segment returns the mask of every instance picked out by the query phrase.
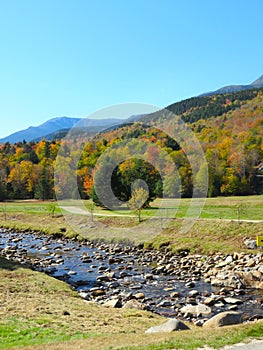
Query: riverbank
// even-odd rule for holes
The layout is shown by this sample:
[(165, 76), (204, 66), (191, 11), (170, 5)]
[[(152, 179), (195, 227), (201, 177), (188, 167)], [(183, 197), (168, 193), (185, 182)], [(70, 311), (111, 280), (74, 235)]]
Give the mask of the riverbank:
[(97, 343), (100, 344), (100, 337), (108, 338), (114, 334), (137, 334), (153, 324), (157, 324), (162, 320), (159, 316), (142, 311), (134, 310), (110, 310), (98, 306), (94, 303), (88, 303), (83, 300), (64, 283), (39, 272), (33, 271), (17, 263), (12, 262), (0, 257), (0, 299), (1, 297), (0, 317), (1, 321), (0, 326), (0, 348), (3, 349), (15, 346), (23, 346), (33, 344), (41, 344), (72, 340), (77, 339), (87, 339), (87, 344), (92, 342), (87, 338), (98, 338)]
[(58, 279), (65, 281), (73, 288), (78, 291), (80, 296), (87, 301), (116, 308), (128, 307), (148, 310), (167, 317), (178, 317), (202, 326), (205, 321), (220, 312), (232, 310), (237, 310), (242, 313), (243, 322), (255, 319), (263, 319), (262, 303), (263, 293), (263, 253), (254, 254), (236, 253), (227, 256), (217, 253), (212, 255), (190, 254), (187, 250), (177, 254), (169, 251), (165, 252), (145, 249), (141, 246), (132, 246), (119, 244), (96, 243), (89, 241), (80, 242), (75, 239), (58, 238), (30, 232), (22, 233), (4, 229), (0, 232), (0, 254), (10, 260), (31, 266), (32, 269), (46, 273)]
[[(116, 347), (124, 349), (152, 349), (153, 347), (146, 344), (155, 344), (154, 349), (165, 349), (169, 348), (192, 349), (206, 345), (216, 348), (241, 341), (248, 337), (261, 337), (263, 334), (262, 321), (251, 322), (237, 326), (231, 326), (223, 329), (207, 330), (190, 323), (190, 331), (179, 332), (175, 334), (162, 334), (148, 335), (144, 333), (147, 328), (164, 322), (164, 318), (150, 312), (139, 310), (109, 309), (81, 299), (79, 295), (63, 283), (38, 272), (35, 272), (2, 259), (0, 265), (1, 295), (6, 297), (1, 303), (1, 326), (2, 348), (34, 344), (42, 344), (36, 347), (29, 347), (25, 349), (70, 349), (74, 348), (87, 349), (107, 349)], [(197, 220), (191, 231), (186, 234), (180, 234), (178, 229), (181, 223), (180, 218), (173, 220), (169, 228), (163, 230), (160, 234), (150, 238), (145, 231), (142, 242), (125, 237), (125, 232), (113, 229), (101, 234), (95, 226), (87, 232), (87, 218), (80, 215), (76, 218), (78, 225), (83, 225), (83, 236), (79, 236), (59, 212), (52, 213), (40, 204), (38, 210), (30, 204), (18, 203), (24, 210), (7, 210), (1, 214), (0, 226), (13, 229), (19, 232), (35, 231), (58, 238), (65, 236), (83, 241), (83, 237), (92, 241), (122, 242), (139, 244), (143, 242), (145, 248), (150, 252), (159, 249), (165, 254), (187, 251), (191, 254), (212, 254), (219, 253), (226, 256), (234, 252), (255, 255), (262, 251), (258, 249), (248, 249), (244, 243), (245, 236), (252, 239), (262, 232), (262, 222), (244, 222), (230, 221), (226, 219)], [(98, 220), (110, 226), (134, 225), (133, 218), (116, 218), (100, 216)], [(29, 312), (25, 312), (27, 304)], [(9, 264), (9, 268), (4, 267)], [(60, 343), (56, 345), (51, 343)]]
[[(144, 244), (145, 248), (164, 249), (176, 252), (183, 250), (188, 250), (192, 253), (211, 254), (216, 252), (220, 252), (226, 254), (234, 252), (250, 252), (244, 244), (244, 237), (255, 239), (257, 235), (263, 233), (263, 222), (252, 222), (229, 220), (198, 219), (192, 227), (190, 231), (185, 233), (180, 231), (183, 219), (178, 219), (170, 220), (169, 227), (162, 230), (156, 235), (150, 236), (147, 232), (147, 224), (139, 235), (127, 236), (126, 230), (121, 228), (126, 225), (133, 225), (134, 218), (122, 218), (100, 217), (90, 225), (85, 216), (77, 215), (74, 216), (75, 224), (75, 228), (69, 225), (64, 216), (60, 215), (51, 215), (47, 213), (35, 214), (37, 213), (8, 213), (5, 219), (1, 216), (0, 221), (0, 227), (5, 228), (10, 228), (22, 232), (33, 231), (49, 235), (64, 236), (70, 238), (76, 237), (81, 241), (83, 238), (96, 241), (117, 242), (124, 242), (130, 244)], [(99, 228), (102, 221), (104, 228)], [(118, 225), (118, 230), (113, 228)], [(158, 221), (155, 225), (161, 225)], [(253, 251), (255, 254), (258, 250)]]
[[(8, 340), (15, 345), (18, 338), (23, 344), (64, 341), (81, 338), (80, 343), (86, 348), (99, 349), (110, 348), (100, 342), (108, 338), (108, 343), (122, 345), (126, 334), (132, 334), (132, 342), (126, 339), (124, 343), (130, 344), (129, 349), (136, 345), (141, 345), (141, 349), (147, 349), (147, 344), (163, 341), (164, 339), (175, 347), (179, 343), (181, 349), (191, 349), (206, 344), (212, 345), (234, 343), (243, 339), (247, 329), (255, 336), (263, 336), (262, 325), (260, 321), (248, 323), (232, 329), (233, 333), (219, 340), (215, 337), (222, 332), (218, 329), (209, 332), (201, 326), (203, 309), (206, 319), (211, 317), (214, 305), (217, 311), (227, 309), (242, 309), (242, 296), (245, 292), (239, 284), (238, 280), (231, 278), (232, 283), (237, 283), (230, 288), (220, 289), (212, 295), (207, 291), (196, 291), (202, 273), (207, 278), (212, 277), (210, 270), (214, 269), (222, 279), (215, 275), (222, 287), (226, 281), (222, 273), (229, 277), (231, 269), (238, 272), (238, 266), (242, 269), (247, 268), (246, 263), (258, 271), (262, 256), (257, 255), (253, 263), (246, 255), (229, 257), (220, 256), (210, 257), (189, 255), (185, 252), (178, 256), (170, 252), (145, 251), (140, 248), (131, 248), (121, 245), (91, 244), (92, 250), (87, 254), (80, 249), (86, 246), (85, 242), (78, 244), (75, 240), (57, 239), (40, 235), (36, 242), (24, 240), (28, 233), (20, 234), (2, 232), (3, 237), (9, 237), (6, 244), (2, 245), (2, 253), (10, 259), (17, 259), (52, 275), (66, 259), (66, 252), (80, 256), (82, 261), (75, 261), (75, 267), (82, 265), (86, 270), (86, 278), (94, 280), (91, 270), (97, 269), (98, 273), (96, 280), (97, 287), (78, 294), (66, 288), (64, 284), (39, 273), (27, 269), (16, 263), (12, 263), (2, 259), (0, 273), (4, 273), (1, 280), (2, 313), (1, 318), (6, 323), (2, 325), (2, 333), (8, 331)], [(146, 335), (145, 330), (151, 326), (163, 323), (164, 319), (154, 313), (140, 310), (139, 304), (147, 308), (154, 305), (154, 298), (147, 294), (147, 286), (154, 285), (157, 280), (162, 291), (161, 298), (157, 297), (162, 305), (157, 306), (172, 312), (189, 325), (191, 330), (182, 332), (185, 336), (181, 339), (181, 332), (176, 335)], [(74, 287), (80, 286), (85, 287), (83, 276), (78, 276), (78, 270), (72, 271), (67, 266), (62, 276), (68, 275), (67, 282)], [(112, 301), (116, 302), (116, 295), (120, 304), (134, 302), (136, 309), (122, 307), (114, 308)], [(150, 271), (140, 270), (138, 263), (145, 266), (153, 263), (157, 266)], [(256, 313), (256, 304), (261, 303), (258, 297), (251, 306)], [(192, 314), (194, 304), (199, 308), (196, 315)], [(261, 315), (253, 314), (251, 319), (259, 319)], [(177, 279), (180, 285), (180, 293), (176, 286)], [(175, 305), (180, 305), (181, 310), (175, 310)], [(105, 307), (108, 302), (112, 305), (109, 309)], [(161, 281), (165, 276), (169, 276), (167, 281)], [(163, 344), (157, 349), (167, 349)], [(92, 348), (88, 346), (92, 336)], [(123, 289), (129, 287), (132, 293)], [(188, 337), (192, 331), (192, 340)], [(184, 305), (189, 309), (183, 311)], [(129, 259), (123, 261), (125, 256)], [(68, 280), (73, 276), (72, 282)], [(244, 333), (239, 333), (242, 328)]]
[(165, 349), (169, 348), (194, 349), (206, 344), (214, 348), (218, 348), (224, 345), (236, 343), (248, 338), (262, 337), (262, 322), (258, 321), (247, 324), (212, 330), (202, 329), (191, 325), (191, 330), (172, 334), (144, 334), (145, 330), (150, 326), (157, 325), (163, 323), (163, 318), (146, 311), (126, 309), (109, 309), (92, 303), (88, 303), (78, 297), (77, 293), (71, 290), (66, 284), (41, 273), (33, 271), (18, 264), (0, 258), (1, 320), (0, 332), (1, 342), (0, 348), (5, 349), (13, 347), (25, 350), (40, 350), (49, 349), (53, 350), (90, 349), (94, 350), (111, 349), (154, 349)]

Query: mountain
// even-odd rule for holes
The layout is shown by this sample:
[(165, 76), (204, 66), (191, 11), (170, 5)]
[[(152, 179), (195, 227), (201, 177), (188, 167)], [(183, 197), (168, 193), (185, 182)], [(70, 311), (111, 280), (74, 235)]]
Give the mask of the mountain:
[(213, 117), (222, 115), (232, 110), (233, 111), (239, 108), (249, 100), (254, 99), (259, 93), (263, 94), (263, 87), (257, 87), (245, 90), (241, 90), (237, 92), (224, 93), (212, 95), (204, 95), (187, 99), (174, 103), (159, 111), (143, 116), (140, 120), (141, 122), (150, 124), (153, 122), (161, 122), (165, 119), (166, 120), (174, 117), (175, 116), (180, 116), (183, 121), (187, 123), (194, 123), (201, 119), (206, 120)]
[(263, 75), (260, 76), (260, 77), (250, 84), (246, 85), (231, 85), (223, 87), (215, 91), (210, 92), (199, 95), (201, 96), (207, 96), (219, 94), (223, 94), (227, 93), (236, 92), (244, 90), (256, 88), (263, 87)]
[(88, 132), (91, 129), (96, 132), (108, 127), (114, 125), (122, 123), (122, 120), (114, 118), (104, 119), (97, 119), (78, 118), (60, 117), (56, 117), (58, 118), (53, 118), (40, 125), (35, 127), (31, 126), (27, 129), (16, 132), (4, 138), (0, 139), (0, 143), (4, 143), (6, 142), (13, 143), (20, 142), (24, 140), (28, 142), (34, 140), (38, 140), (44, 138), (48, 135), (48, 139), (55, 138), (56, 133), (62, 131), (64, 132), (69, 130), (79, 122), (79, 127), (87, 128)]
[[(224, 98), (232, 99), (231, 93), (238, 93), (240, 94), (234, 97), (241, 101), (246, 99), (253, 98), (256, 91), (252, 91), (263, 87), (263, 74), (249, 85), (232, 85), (223, 87), (215, 91), (202, 94), (202, 95), (172, 104), (165, 109), (172, 111), (175, 114), (182, 114), (183, 120), (187, 122), (192, 122), (197, 118), (201, 118), (206, 119), (214, 115), (220, 115), (232, 108), (238, 108), (241, 104), (235, 104), (234, 107), (229, 105), (225, 105), (224, 101), (220, 99), (215, 100), (210, 100), (208, 105), (207, 98), (216, 95), (224, 95)], [(43, 138), (50, 140), (63, 138), (70, 129), (78, 123), (78, 127), (81, 131), (89, 134), (99, 132), (112, 127), (123, 123), (123, 120), (114, 118), (102, 119), (75, 118), (63, 117), (59, 117), (51, 119), (44, 123), (35, 127), (32, 126), (27, 129), (16, 132), (4, 138), (0, 139), (0, 143), (6, 143), (4, 142), (14, 143), (25, 140), (26, 141), (38, 141)], [(139, 120), (143, 120), (146, 122), (158, 118), (159, 112), (149, 114), (133, 115), (125, 121), (131, 123)], [(244, 91), (249, 91), (248, 94)]]
[[(69, 145), (74, 145), (73, 149), (64, 146), (65, 154), (60, 152), (60, 157), (66, 156), (65, 163), (60, 159), (62, 173), (57, 182), (58, 192), (69, 198), (76, 193), (67, 183), (68, 158), (71, 153), (74, 160), (76, 150), (83, 149), (78, 167), (78, 188), (82, 198), (92, 197), (97, 202), (98, 197), (94, 187), (93, 170), (102, 154), (107, 155), (98, 167), (100, 190), (104, 191), (105, 180), (110, 174), (113, 193), (122, 201), (130, 197), (130, 184), (137, 178), (146, 182), (154, 195), (160, 196), (163, 189), (171, 196), (178, 195), (177, 187), (182, 197), (192, 197), (194, 185), (197, 192), (200, 196), (207, 183), (209, 196), (221, 196), (263, 194), (263, 112), (263, 87), (210, 96), (195, 97), (175, 103), (155, 113), (130, 117), (140, 121), (133, 123), (124, 120), (117, 126), (115, 120), (95, 120), (81, 119), (72, 130)], [(61, 144), (59, 140), (67, 130), (60, 129), (55, 136), (54, 143), (42, 140), (38, 144), (28, 143), (4, 144), (0, 145), (0, 171), (1, 175), (0, 188), (0, 200), (34, 198), (40, 199), (54, 198), (54, 166), (58, 167), (56, 160)], [(177, 170), (175, 178), (167, 178), (164, 188), (162, 184), (162, 178), (157, 174), (171, 173), (173, 161)], [(205, 164), (200, 164), (196, 140), (200, 143), (205, 156)], [(120, 166), (111, 171), (112, 164), (111, 155), (115, 157), (120, 152)], [(94, 122), (99, 124), (97, 133), (87, 141), (86, 137), (95, 127)], [(105, 122), (116, 124), (105, 129)], [(208, 167), (209, 182), (206, 177), (206, 163)], [(189, 130), (184, 129), (184, 124), (188, 124)], [(254, 85), (261, 83), (259, 78)], [(166, 153), (159, 152), (162, 148)], [(138, 158), (138, 162), (131, 159)], [(158, 158), (161, 162), (159, 166)]]
[(261, 75), (258, 79), (254, 81), (251, 85), (259, 87), (263, 86), (263, 75)]

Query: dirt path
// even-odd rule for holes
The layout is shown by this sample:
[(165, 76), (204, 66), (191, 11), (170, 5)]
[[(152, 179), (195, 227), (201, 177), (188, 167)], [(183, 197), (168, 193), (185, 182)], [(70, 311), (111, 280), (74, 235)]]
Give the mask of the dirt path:
[[(73, 206), (61, 206), (60, 208), (64, 210), (73, 214), (84, 215), (89, 216), (92, 214), (87, 210), (89, 209), (85, 210), (81, 208)], [(263, 223), (263, 220), (259, 220), (237, 219), (219, 219), (221, 218), (216, 219), (202, 218), (197, 219), (200, 220), (215, 220), (227, 222), (244, 222), (259, 223)], [(93, 213), (93, 216), (110, 217), (127, 217), (131, 218), (134, 217), (138, 217), (135, 215), (130, 215), (120, 214), (112, 213), (114, 214), (104, 213)]]
[[(64, 210), (73, 214), (83, 215), (90, 216), (91, 216), (91, 213), (87, 210), (89, 209), (85, 210), (81, 208), (72, 206), (61, 206), (60, 208)], [(115, 214), (99, 213), (93, 213), (93, 216), (111, 217), (130, 217), (128, 218), (134, 217), (138, 217), (135, 215)]]
[[(228, 346), (230, 345), (225, 346), (222, 348), (219, 349), (222, 350), (262, 350), (263, 348), (263, 341), (261, 340), (252, 340), (251, 342), (247, 343), (239, 343), (234, 345)], [(216, 349), (206, 346), (204, 347), (196, 349), (198, 350), (216, 350)]]

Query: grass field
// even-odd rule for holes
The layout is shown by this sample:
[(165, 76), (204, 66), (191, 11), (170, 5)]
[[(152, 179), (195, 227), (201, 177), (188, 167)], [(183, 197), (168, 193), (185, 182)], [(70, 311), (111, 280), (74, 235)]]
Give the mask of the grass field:
[[(256, 196), (230, 197), (223, 197), (207, 198), (201, 212), (200, 218), (219, 219), (238, 219), (238, 208), (240, 208), (240, 219), (249, 220), (263, 220), (263, 195)], [(51, 212), (55, 206), (55, 213), (60, 213), (60, 209), (55, 202), (50, 202), (36, 201), (19, 201), (7, 202), (0, 204), (0, 211), (3, 217), (5, 212), (8, 213), (46, 214)], [(192, 199), (182, 199), (177, 201), (166, 199), (165, 202), (166, 203), (165, 207), (169, 209), (176, 209), (176, 217), (180, 218), (184, 217)], [(104, 216), (104, 215), (121, 216), (125, 217), (133, 216), (137, 217), (135, 213), (125, 209), (113, 211), (106, 210), (99, 207), (94, 207), (94, 214)], [(145, 217), (153, 216), (162, 203), (162, 199), (157, 199), (151, 203), (151, 207), (147, 209), (142, 209), (142, 216)], [(76, 201), (64, 201), (59, 203), (64, 206), (72, 206), (76, 205)], [(91, 202), (89, 201), (83, 201), (84, 205), (89, 209)], [(175, 203), (177, 204), (176, 208), (172, 205)], [(166, 210), (164, 210), (164, 217), (166, 214)]]
[[(263, 195), (256, 196), (242, 196), (208, 198), (204, 200), (204, 205), (201, 209), (200, 218), (219, 219), (238, 219), (251, 220), (263, 220)], [(175, 212), (175, 218), (184, 218), (191, 203), (191, 199), (164, 199), (166, 200), (157, 199), (150, 204), (150, 208), (144, 209), (142, 211), (142, 217), (147, 218), (151, 216), (154, 216), (158, 208), (163, 204), (163, 216)], [(104, 215), (121, 216), (126, 217), (133, 216), (137, 217), (135, 213), (125, 208), (113, 211), (106, 210), (99, 207), (94, 207), (94, 215)], [(64, 207), (78, 205), (73, 201), (62, 201), (61, 203)], [(91, 203), (90, 201), (82, 201), (89, 211)]]

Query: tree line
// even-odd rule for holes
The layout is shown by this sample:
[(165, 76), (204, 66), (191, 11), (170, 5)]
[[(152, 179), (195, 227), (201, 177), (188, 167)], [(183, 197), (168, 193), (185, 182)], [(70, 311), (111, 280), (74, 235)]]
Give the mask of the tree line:
[[(81, 198), (92, 198), (94, 202), (101, 205), (101, 199), (98, 195), (94, 181), (94, 172), (97, 171), (98, 188), (104, 189), (104, 178), (111, 172), (111, 187), (115, 199), (126, 202), (130, 200), (132, 191), (132, 185), (137, 179), (141, 179), (146, 185), (149, 196), (148, 202), (163, 195), (188, 197), (192, 197), (194, 182), (190, 161), (184, 151), (184, 147), (163, 132), (152, 126), (146, 126), (139, 122), (129, 125), (124, 125), (112, 130), (101, 133), (86, 142), (80, 138), (65, 141), (57, 140), (51, 141), (43, 140), (39, 142), (21, 142), (14, 144), (7, 143), (0, 145), (0, 200), (25, 199), (35, 198), (44, 200), (55, 198), (55, 194), (64, 198), (76, 198), (79, 192)], [(222, 95), (216, 98), (217, 103), (230, 107), (224, 113), (208, 118), (202, 118), (202, 113), (189, 124), (202, 146), (208, 166), (209, 177), (208, 190), (208, 196), (262, 194), (262, 178), (259, 173), (263, 159), (263, 97), (261, 89), (248, 92), (243, 91), (235, 94), (230, 94), (231, 100)], [(124, 156), (123, 160), (114, 167), (111, 162), (114, 157), (110, 152), (117, 145), (122, 145), (120, 149)], [(191, 105), (203, 107), (208, 98), (210, 102), (213, 97), (203, 97), (192, 100)], [(196, 184), (201, 188), (204, 169), (201, 167), (196, 176), (198, 180)], [(109, 151), (109, 156), (96, 170), (96, 165), (101, 156)], [(53, 178), (55, 166), (61, 169), (57, 179)], [(184, 112), (189, 106), (187, 101), (184, 106), (180, 105), (180, 111)], [(156, 158), (163, 162), (161, 166), (155, 165)], [(237, 102), (242, 96), (242, 105), (236, 108)], [(143, 159), (138, 159), (135, 154), (143, 154)], [(77, 165), (71, 162), (77, 157)], [(171, 159), (174, 167), (172, 171)]]

